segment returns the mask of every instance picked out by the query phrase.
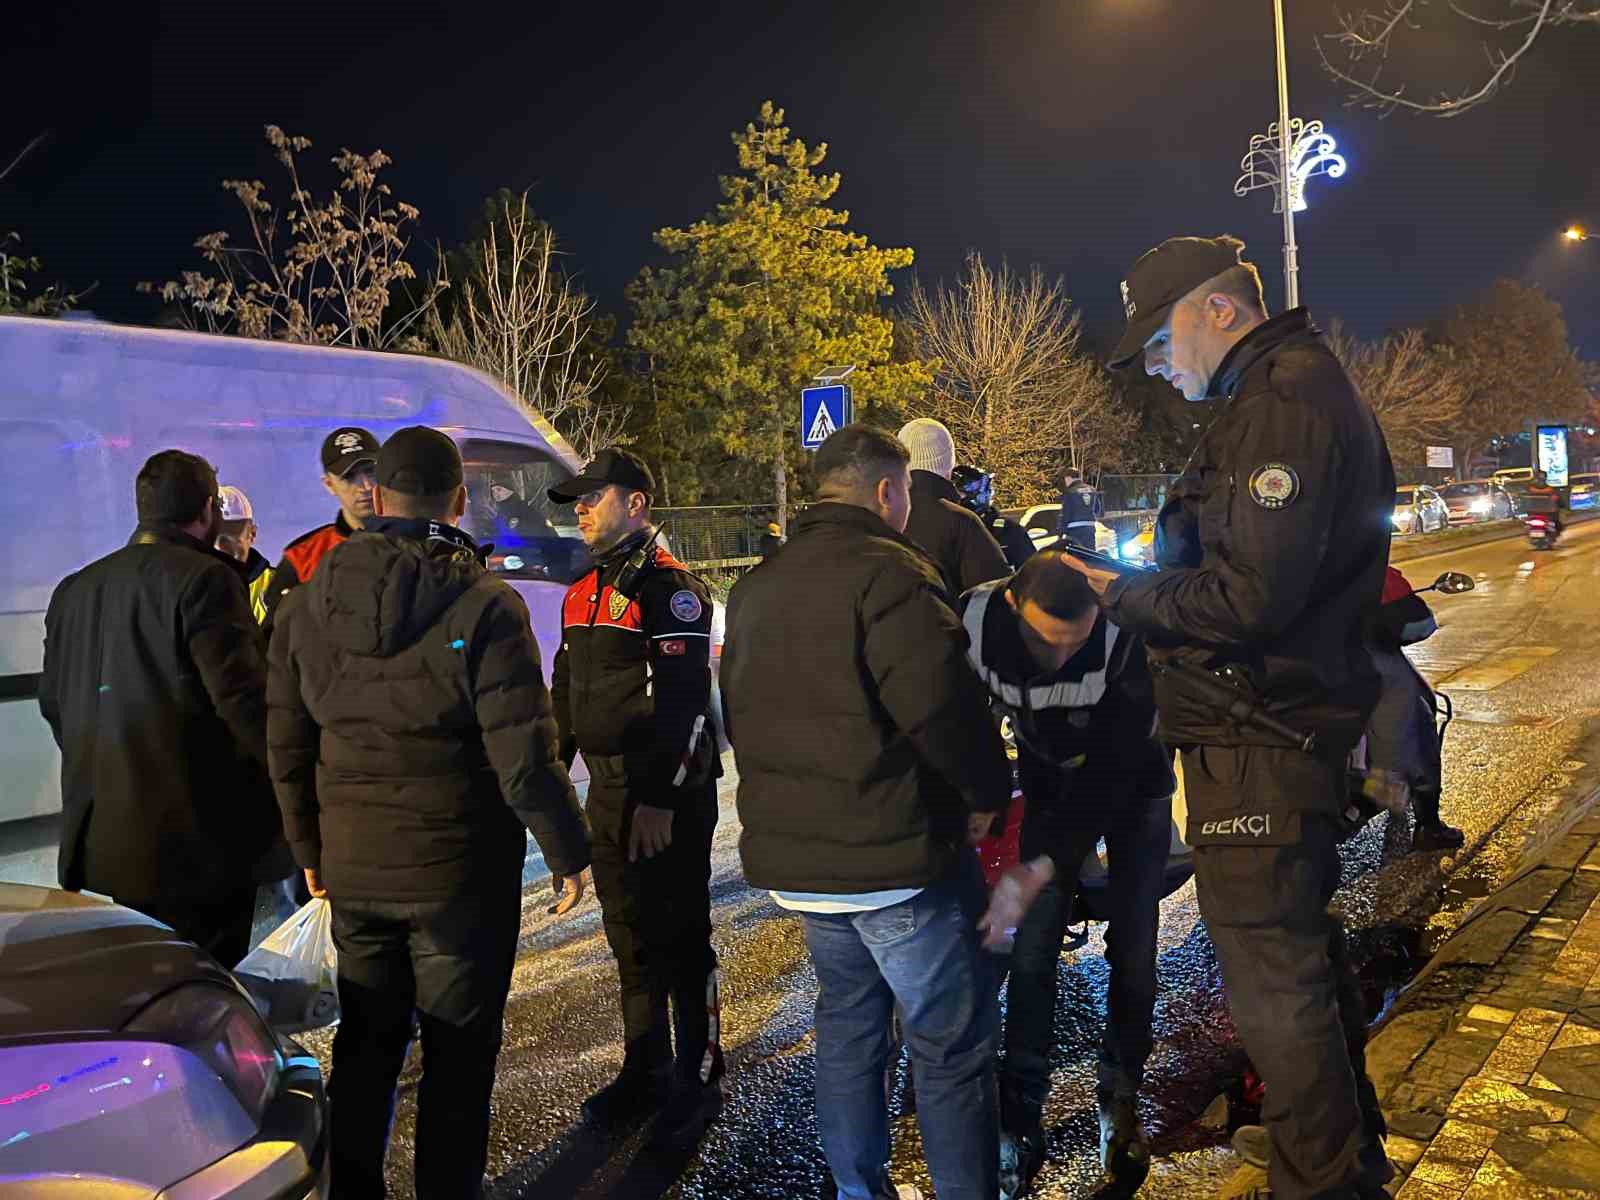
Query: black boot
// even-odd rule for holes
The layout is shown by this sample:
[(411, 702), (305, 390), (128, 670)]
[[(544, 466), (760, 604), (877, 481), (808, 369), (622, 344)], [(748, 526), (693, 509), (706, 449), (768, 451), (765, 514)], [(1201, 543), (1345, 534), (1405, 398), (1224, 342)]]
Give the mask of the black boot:
[(1415, 853), (1427, 853), (1460, 849), (1464, 844), (1464, 833), (1459, 829), (1448, 825), (1438, 818), (1428, 823), (1418, 819), (1414, 830), (1411, 849)]
[(671, 1071), (626, 1063), (617, 1078), (584, 1101), (582, 1111), (585, 1120), (591, 1125), (604, 1129), (614, 1129), (636, 1123), (660, 1109), (666, 1103), (671, 1087)]
[(721, 1111), (725, 1099), (719, 1070), (708, 1082), (698, 1073), (687, 1077), (680, 1073), (674, 1076), (666, 1100), (651, 1132), (651, 1142), (657, 1149), (690, 1150), (698, 1143), (711, 1123)]
[(1139, 1120), (1133, 1097), (1111, 1095), (1101, 1091), (1099, 1098), (1101, 1136), (1100, 1145), (1102, 1167), (1107, 1178), (1121, 1187), (1136, 1188), (1143, 1183), (1150, 1169), (1150, 1147)]
[(1440, 814), (1440, 797), (1436, 787), (1430, 784), (1413, 790), (1413, 810), (1415, 817), (1415, 826), (1412, 843), (1412, 852), (1423, 853), (1453, 850), (1462, 847), (1465, 839), (1462, 831), (1443, 823)]

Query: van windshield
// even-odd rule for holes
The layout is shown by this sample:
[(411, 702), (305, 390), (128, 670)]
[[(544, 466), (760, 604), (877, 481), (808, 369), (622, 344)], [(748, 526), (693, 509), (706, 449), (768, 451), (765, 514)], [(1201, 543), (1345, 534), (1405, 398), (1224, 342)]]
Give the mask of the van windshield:
[(491, 570), (510, 578), (538, 579), (569, 584), (591, 567), (593, 561), (578, 534), (573, 505), (552, 503), (546, 489), (571, 478), (571, 473), (557, 458), (536, 447), (518, 443), (471, 439), (461, 446), (468, 502), (464, 528), (481, 544), (494, 545), (488, 563)]

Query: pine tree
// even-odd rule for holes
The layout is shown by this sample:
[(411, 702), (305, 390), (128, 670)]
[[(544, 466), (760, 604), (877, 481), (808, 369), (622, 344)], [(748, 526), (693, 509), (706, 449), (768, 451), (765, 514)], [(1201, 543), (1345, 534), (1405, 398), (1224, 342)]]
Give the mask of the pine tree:
[(849, 212), (830, 207), (841, 176), (819, 172), (828, 146), (809, 147), (791, 135), (780, 108), (763, 103), (758, 120), (733, 136), (740, 170), (720, 179), (724, 200), (713, 213), (686, 229), (661, 229), (654, 239), (672, 258), (666, 269), (644, 271), (629, 291), (636, 312), (628, 343), (645, 363), (646, 389), (654, 395), (654, 421), (677, 445), (674, 494), (679, 501), (732, 491), (758, 487), (760, 476), (770, 476), (779, 514), (786, 512), (789, 478), (802, 459), (797, 430), (799, 390), (828, 365), (855, 365), (850, 381), (859, 415), (901, 408), (932, 380), (924, 363), (893, 362), (894, 329), (880, 302), (893, 293), (888, 272), (911, 266), (912, 250), (875, 248), (864, 236), (848, 231)]

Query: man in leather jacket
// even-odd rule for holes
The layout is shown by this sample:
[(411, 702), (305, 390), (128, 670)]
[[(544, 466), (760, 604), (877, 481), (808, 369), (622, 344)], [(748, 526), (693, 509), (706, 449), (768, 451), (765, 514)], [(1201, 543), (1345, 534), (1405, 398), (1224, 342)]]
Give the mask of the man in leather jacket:
[(1122, 578), (1086, 567), (1110, 621), (1144, 636), (1150, 648), (1162, 737), (1181, 748), (1200, 908), (1214, 943), (1238, 1033), (1267, 1089), (1263, 1113), (1270, 1141), (1270, 1194), (1280, 1198), (1378, 1197), (1393, 1173), (1380, 1144), (1386, 1128), (1364, 1065), (1366, 1012), (1345, 954), (1343, 927), (1327, 906), (1339, 881), (1338, 815), (1344, 804), (1347, 759), (1376, 704), (1379, 682), (1367, 645), (1387, 562), (1394, 471), (1376, 419), (1302, 309), (1267, 319), (1256, 268), (1241, 260), (1242, 242), (1226, 238), (1173, 238), (1140, 258), (1121, 286), (1128, 325), (1112, 365), (1139, 360), (1194, 401), (1216, 399), (1219, 410), (1158, 519), (1157, 572)]

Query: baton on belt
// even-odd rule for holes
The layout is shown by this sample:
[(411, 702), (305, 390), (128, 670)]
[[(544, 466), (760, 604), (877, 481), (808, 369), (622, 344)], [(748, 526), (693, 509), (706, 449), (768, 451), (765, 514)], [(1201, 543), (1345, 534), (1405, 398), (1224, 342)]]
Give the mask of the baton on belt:
[(1250, 725), (1279, 738), (1307, 753), (1316, 751), (1317, 733), (1303, 733), (1276, 719), (1258, 705), (1241, 696), (1234, 686), (1214, 672), (1188, 663), (1152, 659), (1149, 666), (1154, 674), (1173, 673), (1209, 692), (1224, 706), (1228, 715), (1240, 724)]

